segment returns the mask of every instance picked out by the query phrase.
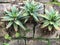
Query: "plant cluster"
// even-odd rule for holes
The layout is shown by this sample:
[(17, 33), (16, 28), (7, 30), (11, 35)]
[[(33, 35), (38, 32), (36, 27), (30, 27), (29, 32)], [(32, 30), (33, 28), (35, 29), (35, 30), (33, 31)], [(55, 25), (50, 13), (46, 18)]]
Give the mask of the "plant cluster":
[[(27, 30), (28, 27), (26, 27), (26, 22), (30, 21), (31, 23), (32, 20), (36, 22), (40, 22), (40, 16), (42, 18), (41, 23), (42, 21), (41, 28), (43, 28), (47, 27), (50, 32), (53, 28), (57, 30), (60, 30), (60, 14), (52, 8), (51, 9), (50, 11), (46, 10), (45, 9), (45, 14), (43, 15), (38, 13), (39, 11), (39, 10), (43, 9), (41, 4), (37, 2), (36, 2), (33, 0), (31, 1), (27, 0), (24, 4), (23, 8), (21, 10), (17, 10), (19, 9), (14, 6), (12, 6), (11, 11), (9, 11), (5, 10), (5, 16), (0, 18), (2, 18), (2, 21), (4, 21), (8, 22), (8, 26), (7, 24), (6, 29), (7, 29), (13, 26), (15, 31), (17, 31), (15, 32), (19, 31), (19, 28), (22, 28), (23, 30)], [(6, 35), (5, 38), (10, 40), (12, 38), (8, 35)], [(16, 37), (19, 37), (20, 36), (19, 33), (16, 33)]]

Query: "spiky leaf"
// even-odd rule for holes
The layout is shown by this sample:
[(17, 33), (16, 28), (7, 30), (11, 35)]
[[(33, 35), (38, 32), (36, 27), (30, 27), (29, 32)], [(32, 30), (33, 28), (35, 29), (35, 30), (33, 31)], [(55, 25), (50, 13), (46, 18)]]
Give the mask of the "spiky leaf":
[(13, 25), (16, 32), (18, 31), (18, 25), (15, 24)]
[(49, 22), (48, 21), (44, 21), (43, 26), (42, 24), (41, 28), (47, 27), (49, 24)]
[(10, 26), (11, 28), (11, 26), (13, 23), (14, 22), (9, 22), (7, 26), (6, 27), (7, 30)]
[(22, 29), (26, 30), (26, 29), (20, 21), (16, 20), (15, 23), (21, 27)]
[(48, 26), (49, 31), (51, 31), (53, 27), (54, 26)]
[(15, 35), (17, 37), (19, 37), (20, 35), (17, 31)]
[(39, 20), (37, 16), (31, 13), (31, 14), (36, 21), (38, 22)]
[(53, 24), (56, 30), (60, 30), (60, 28), (58, 24)]

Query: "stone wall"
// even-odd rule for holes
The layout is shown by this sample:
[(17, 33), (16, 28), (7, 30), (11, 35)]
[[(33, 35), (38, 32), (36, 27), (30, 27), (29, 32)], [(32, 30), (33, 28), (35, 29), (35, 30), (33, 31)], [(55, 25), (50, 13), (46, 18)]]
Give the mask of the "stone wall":
[[(9, 43), (10, 45), (49, 45), (48, 43), (50, 42), (50, 45), (60, 45), (60, 40), (59, 39), (56, 39), (54, 40), (54, 39), (52, 39), (50, 40), (50, 39), (48, 40), (48, 39), (45, 39), (43, 38), (42, 40), (39, 38), (38, 39), (33, 39), (37, 37), (39, 37), (40, 34), (39, 34), (39, 30), (37, 29), (38, 27), (36, 27), (35, 34), (33, 33), (32, 26), (33, 26), (33, 24), (29, 24), (30, 27), (29, 27), (31, 29), (31, 31), (27, 33), (27, 35), (25, 36), (30, 37), (30, 38), (14, 39), (14, 40), (9, 41)], [(23, 0), (0, 0), (0, 17), (5, 15), (3, 14), (5, 9), (7, 8), (7, 9), (10, 9), (12, 5), (16, 5), (16, 6), (19, 6), (20, 5), (20, 2), (23, 2)], [(45, 9), (48, 9), (49, 10), (50, 9), (50, 6), (54, 7), (54, 9), (58, 10), (60, 12), (60, 7), (56, 5), (53, 5), (53, 4), (43, 4), (43, 7), (44, 9), (40, 11), (43, 14)], [(5, 24), (4, 23), (0, 21), (0, 37), (3, 37), (7, 33), (5, 32)], [(44, 2), (51, 2), (52, 0), (35, 0), (36, 1), (44, 3)], [(2, 42), (5, 42), (3, 38), (2, 39), (0, 39), (0, 45), (2, 45)], [(33, 34), (34, 34), (34, 38), (31, 38), (31, 37), (33, 37)], [(60, 0), (57, 1), (60, 2)], [(55, 36), (57, 36), (55, 35)], [(28, 25), (27, 25), (28, 26)], [(59, 31), (58, 31), (59, 32)], [(53, 36), (52, 36), (53, 37)], [(2, 40), (3, 40), (3, 41)]]

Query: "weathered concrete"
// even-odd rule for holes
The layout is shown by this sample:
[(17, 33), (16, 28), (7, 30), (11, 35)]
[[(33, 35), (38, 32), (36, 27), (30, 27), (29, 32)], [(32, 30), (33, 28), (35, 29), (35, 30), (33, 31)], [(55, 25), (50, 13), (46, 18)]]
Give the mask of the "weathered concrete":
[(25, 45), (25, 41), (22, 39), (20, 40), (11, 40), (9, 43), (9, 45)]
[[(9, 42), (10, 45), (25, 45), (25, 43), (26, 43), (26, 45), (47, 45), (48, 44), (48, 41), (45, 41), (45, 40), (33, 40), (32, 38), (31, 40), (30, 39), (29, 40), (27, 39), (26, 42), (25, 41), (24, 39), (19, 40), (17, 39), (17, 40), (12, 40)], [(17, 6), (18, 2), (23, 2), (23, 0), (0, 0), (0, 2), (11, 2), (11, 3), (0, 3), (0, 18), (1, 16), (4, 16), (3, 12), (4, 13), (4, 11), (5, 9), (10, 9), (12, 5), (16, 5)], [(39, 13), (43, 14), (46, 8), (47, 10), (50, 10), (50, 7), (54, 7), (54, 9), (58, 10), (60, 12), (60, 6), (57, 6), (57, 5), (52, 5), (52, 4), (43, 4), (42, 8), (43, 7), (43, 9), (39, 11)], [(26, 24), (26, 26), (30, 29), (30, 31), (26, 33), (25, 37), (33, 37), (33, 24)], [(35, 34), (34, 34), (34, 38), (41, 37), (41, 29), (39, 28), (39, 25), (35, 27)], [(3, 22), (0, 22), (0, 37), (3, 36), (7, 33), (4, 31), (5, 29), (4, 29), (4, 23)], [(53, 34), (53, 35), (42, 36), (42, 37), (44, 37), (44, 38), (55, 38), (57, 34), (60, 35), (60, 31), (56, 31), (56, 33)], [(60, 45), (60, 40), (50, 40), (51, 45)], [(51, 2), (52, 0), (34, 0), (38, 2)], [(0, 42), (6, 42), (5, 39), (2, 38), (2, 39), (0, 39)], [(22, 36), (24, 36), (25, 32), (23, 31), (21, 33)], [(2, 43), (0, 43), (0, 45), (2, 45)], [(60, 36), (57, 36), (57, 38)], [(58, 0), (60, 2), (60, 0)], [(46, 6), (44, 7), (44, 5)], [(11, 4), (11, 3), (13, 3)], [(12, 1), (12, 2), (11, 1)]]
[(27, 40), (26, 45), (47, 45), (47, 41), (39, 40)]

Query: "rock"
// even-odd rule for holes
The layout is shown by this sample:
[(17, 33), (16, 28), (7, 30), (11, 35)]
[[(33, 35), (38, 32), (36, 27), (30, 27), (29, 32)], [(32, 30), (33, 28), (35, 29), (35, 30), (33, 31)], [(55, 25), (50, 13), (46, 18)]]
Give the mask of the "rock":
[(26, 33), (26, 37), (33, 37), (33, 26), (35, 25), (31, 24), (28, 24), (30, 23), (26, 24), (27, 27), (30, 31)]
[(5, 27), (5, 26), (4, 22), (0, 22), (0, 28)]
[(0, 45), (3, 45), (2, 41), (1, 43), (0, 41)]
[(40, 14), (44, 14), (44, 4), (42, 3), (40, 3), (41, 7), (38, 13)]
[(6, 4), (2, 3), (0, 3), (0, 17), (4, 16), (4, 12), (7, 8), (9, 10), (11, 8), (11, 4), (7, 3)]
[(39, 27), (40, 25), (39, 23), (35, 28), (35, 33), (34, 37), (36, 38), (41, 36), (41, 32)]
[(45, 4), (45, 9), (49, 11), (52, 9), (50, 8), (54, 6), (51, 4)]
[(60, 0), (57, 1), (60, 2)]
[(53, 0), (36, 0), (34, 1), (41, 2), (51, 2)]
[(4, 29), (6, 28), (0, 28), (0, 37), (2, 37), (7, 34), (6, 30)]
[(0, 2), (11, 2), (11, 0), (0, 0)]
[(39, 40), (27, 40), (26, 43), (26, 45), (47, 45), (47, 41)]
[(19, 40), (11, 40), (9, 43), (9, 45), (25, 45), (25, 43), (23, 39)]
[(60, 6), (56, 5), (53, 5), (53, 6), (55, 10), (59, 11), (60, 14)]
[[(38, 37), (43, 37), (43, 38), (59, 38), (60, 33), (59, 33), (60, 31), (59, 30), (58, 31), (54, 31), (55, 32), (47, 33), (46, 35), (44, 32), (42, 32), (43, 29), (40, 28), (40, 24), (37, 25), (35, 29), (35, 36), (33, 37), (38, 38)], [(45, 30), (45, 29), (44, 29)], [(47, 32), (48, 32), (48, 31)]]
[(10, 3), (6, 3), (5, 5), (5, 3), (1, 3), (0, 5), (0, 9), (1, 11), (5, 11), (6, 9), (10, 9), (11, 8), (11, 4)]
[(59, 40), (50, 40), (50, 44), (53, 45), (60, 45), (59, 41), (60, 42)]

